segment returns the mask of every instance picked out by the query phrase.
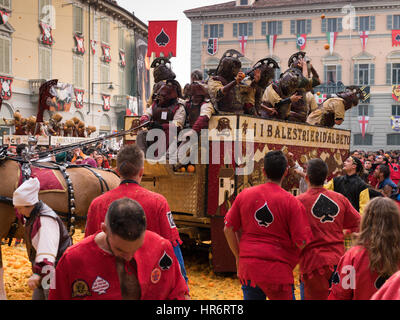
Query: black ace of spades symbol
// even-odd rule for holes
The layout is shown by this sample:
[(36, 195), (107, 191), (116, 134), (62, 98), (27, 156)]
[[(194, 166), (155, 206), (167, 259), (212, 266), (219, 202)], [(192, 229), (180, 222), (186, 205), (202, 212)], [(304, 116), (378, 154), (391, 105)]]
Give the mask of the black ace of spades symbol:
[(272, 213), (269, 209), (269, 208), (266, 201), (265, 204), (255, 212), (254, 216), (256, 221), (257, 221), (258, 225), (265, 227), (267, 227), (273, 222), (274, 218)]
[(332, 200), (323, 194), (321, 193), (314, 204), (311, 210), (313, 216), (319, 219), (321, 223), (329, 222), (333, 222), (335, 217), (337, 216), (340, 210), (337, 204)]

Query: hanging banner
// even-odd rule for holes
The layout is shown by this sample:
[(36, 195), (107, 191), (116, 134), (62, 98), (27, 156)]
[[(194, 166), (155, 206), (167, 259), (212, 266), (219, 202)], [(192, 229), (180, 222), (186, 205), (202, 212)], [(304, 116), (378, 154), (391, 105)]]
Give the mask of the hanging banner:
[(241, 50), (241, 52), (244, 56), (245, 54), (245, 50), (247, 45), (247, 41), (248, 37), (246, 36), (239, 36), (239, 42)]
[(96, 52), (96, 47), (97, 41), (93, 40), (89, 41), (91, 42), (91, 46), (92, 54), (94, 55)]
[(359, 33), (362, 46), (362, 50), (365, 51), (368, 38), (369, 35), (369, 31), (360, 31)]
[(121, 67), (125, 67), (126, 65), (125, 53), (124, 52), (120, 50), (119, 54), (120, 58), (120, 65)]
[(150, 85), (150, 64), (146, 54), (148, 48), (147, 43), (143, 37), (139, 34), (135, 34), (136, 42), (136, 60), (137, 84), (137, 112), (140, 116), (145, 111), (147, 102), (150, 97), (151, 92)]
[(329, 45), (330, 54), (332, 55), (333, 53), (334, 48), (336, 41), (338, 33), (339, 32), (327, 32), (327, 37)]
[(360, 123), (360, 127), (362, 134), (362, 136), (364, 139), (367, 128), (369, 120), (369, 116), (359, 116), (358, 119), (359, 125)]
[(207, 53), (210, 55), (215, 55), (217, 53), (218, 47), (218, 38), (209, 38), (208, 40)]
[(392, 96), (395, 101), (400, 101), (400, 85), (392, 85)]
[(41, 24), (39, 24), (42, 31), (40, 38), (41, 43), (46, 44), (51, 46), (53, 44), (54, 40), (52, 34), (52, 30), (51, 26), (42, 22), (39, 23)]
[(2, 10), (0, 10), (0, 24), (6, 24), (8, 22), (10, 15), (11, 14)]
[(13, 78), (2, 76), (0, 76), (1, 92), (1, 99), (4, 100), (10, 100), (12, 97), (12, 86)]
[(392, 47), (396, 46), (400, 46), (400, 30), (392, 30)]
[(76, 89), (74, 90), (75, 94), (75, 99), (76, 97), (75, 106), (78, 110), (79, 109), (83, 108), (84, 98), (84, 90)]
[(102, 95), (103, 103), (103, 110), (105, 111), (109, 111), (111, 106), (111, 96), (107, 95)]
[(103, 55), (103, 61), (107, 63), (110, 63), (111, 61), (111, 51), (110, 46), (103, 44), (100, 46), (102, 47)]
[(75, 53), (83, 55), (85, 53), (84, 42), (84, 37), (76, 34), (75, 33), (74, 37), (76, 45), (75, 49)]
[(148, 34), (148, 50), (147, 55), (149, 58), (154, 51), (156, 57), (159, 57), (162, 52), (165, 57), (169, 56), (176, 57), (177, 33), (177, 20), (171, 21), (149, 21)]
[(297, 38), (296, 44), (298, 49), (303, 50), (305, 49), (306, 44), (306, 40), (307, 34), (300, 34), (302, 35), (298, 35)]
[(400, 116), (391, 116), (391, 126), (394, 131), (400, 131)]
[(269, 50), (270, 50), (270, 56), (274, 55), (273, 54), (273, 51), (275, 47), (277, 36), (278, 35), (266, 35), (266, 38)]

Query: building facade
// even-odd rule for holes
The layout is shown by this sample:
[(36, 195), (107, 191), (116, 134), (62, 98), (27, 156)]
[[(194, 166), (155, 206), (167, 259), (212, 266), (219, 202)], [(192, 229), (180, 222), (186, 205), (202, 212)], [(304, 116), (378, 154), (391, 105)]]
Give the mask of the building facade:
[(241, 58), (243, 71), (249, 70), (258, 60), (267, 57), (273, 57), (280, 66), (276, 77), (288, 67), (288, 60), (291, 55), (300, 50), (305, 51), (318, 72), (323, 83), (315, 91), (323, 98), (325, 94), (340, 91), (346, 85), (356, 85), (365, 86), (370, 92), (369, 99), (347, 112), (344, 123), (339, 128), (352, 130), (351, 149), (374, 150), (378, 149), (393, 150), (400, 149), (400, 130), (399, 126), (400, 104), (393, 92), (393, 86), (400, 85), (400, 46), (400, 1), (379, 1), (357, 0), (349, 1), (333, 0), (236, 0), (221, 4), (191, 9), (184, 12), (191, 21), (192, 28), (191, 35), (191, 69), (202, 69), (205, 76), (218, 65), (219, 59), (226, 50), (232, 48), (243, 52), (245, 57)]
[[(97, 133), (109, 133), (123, 127), (123, 116), (128, 112), (137, 112), (137, 102), (136, 44), (138, 39), (147, 39), (147, 26), (130, 12), (119, 6), (114, 0), (0, 0), (0, 78), (3, 101), (0, 118), (1, 133), (12, 134), (14, 128), (4, 122), (3, 118), (10, 120), (18, 109), (24, 118), (38, 114), (38, 91), (41, 84), (47, 80), (58, 79), (60, 83), (70, 84), (73, 88), (72, 103), (67, 107), (69, 101), (62, 101), (57, 112), (61, 113), (64, 121), (76, 116), (87, 124), (97, 127)], [(45, 111), (45, 120), (50, 117), (50, 113)]]

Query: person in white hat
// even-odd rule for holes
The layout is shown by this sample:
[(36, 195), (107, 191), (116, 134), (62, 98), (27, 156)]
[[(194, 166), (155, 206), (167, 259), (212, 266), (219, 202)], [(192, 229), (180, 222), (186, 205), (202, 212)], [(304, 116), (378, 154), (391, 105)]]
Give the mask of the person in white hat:
[(40, 183), (37, 178), (31, 178), (22, 184), (14, 191), (13, 198), (13, 204), (18, 214), (23, 216), (25, 231), (26, 245), (29, 259), (32, 264), (32, 275), (27, 282), (30, 289), (34, 290), (32, 300), (42, 300), (47, 299), (49, 289), (48, 274), (52, 275), (52, 270), (56, 265), (66, 248), (73, 244), (64, 224), (54, 211), (48, 206), (39, 200)]

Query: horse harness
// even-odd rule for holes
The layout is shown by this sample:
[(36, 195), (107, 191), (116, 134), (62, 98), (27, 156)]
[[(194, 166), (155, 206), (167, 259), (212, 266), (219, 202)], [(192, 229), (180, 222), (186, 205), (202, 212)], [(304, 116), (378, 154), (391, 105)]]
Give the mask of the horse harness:
[[(56, 213), (60, 216), (62, 220), (67, 222), (67, 229), (70, 236), (72, 237), (75, 232), (75, 222), (78, 220), (86, 220), (86, 217), (81, 217), (76, 215), (75, 196), (72, 181), (67, 171), (68, 168), (84, 168), (90, 171), (99, 181), (102, 194), (110, 190), (110, 189), (105, 179), (88, 165), (73, 165), (69, 164), (63, 165), (54, 162), (50, 162), (55, 166), (48, 166), (38, 163), (22, 162), (21, 168), (23, 180), (22, 182), (30, 178), (31, 174), (30, 164), (40, 168), (60, 171), (67, 185), (68, 199), (68, 211), (67, 213), (56, 211)], [(8, 245), (10, 246), (13, 239), (18, 228), (18, 217), (12, 224), (8, 233), (7, 237), (9, 240)], [(0, 196), (0, 202), (13, 206), (12, 198)], [(113, 170), (107, 169), (100, 169), (104, 171), (108, 171), (116, 174)], [(15, 159), (6, 157), (10, 160), (21, 162)]]

